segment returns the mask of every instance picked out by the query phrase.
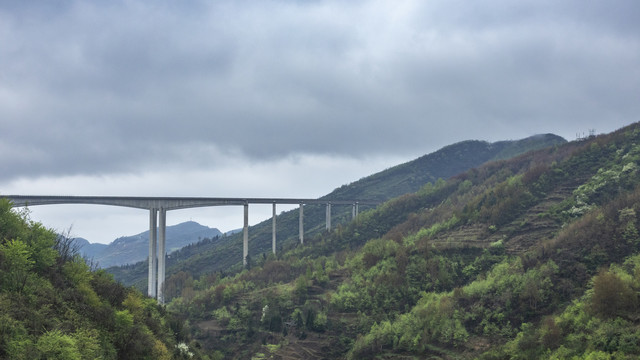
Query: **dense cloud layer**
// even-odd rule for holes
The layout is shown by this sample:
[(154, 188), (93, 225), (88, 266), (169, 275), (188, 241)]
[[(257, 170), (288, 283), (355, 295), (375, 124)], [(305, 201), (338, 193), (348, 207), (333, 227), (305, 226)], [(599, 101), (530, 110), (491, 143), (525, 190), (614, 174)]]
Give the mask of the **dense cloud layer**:
[[(0, 1), (0, 193), (94, 195), (312, 197), (323, 195), (338, 186), (457, 141), (469, 139), (503, 140), (550, 132), (572, 140), (577, 132), (608, 132), (639, 119), (640, 69), (640, 3), (634, 0), (601, 2), (567, 1), (421, 1), (309, 1), (277, 0), (267, 1), (38, 0), (32, 1)], [(33, 208), (35, 219), (60, 230), (74, 224), (77, 235), (104, 242), (145, 230), (145, 213), (135, 220), (121, 209), (89, 209), (74, 213), (68, 208)], [(236, 208), (214, 214), (204, 224), (227, 230), (240, 226)], [(195, 214), (177, 212), (169, 217), (170, 224), (189, 219)], [(260, 220), (258, 211), (268, 210), (251, 209), (252, 223)]]
[(124, 1), (66, 1), (4, 2), (0, 7), (0, 152), (1, 178), (66, 174), (128, 173), (159, 166), (201, 167), (216, 166), (227, 159), (272, 160), (294, 154), (344, 154), (356, 157), (374, 154), (413, 154), (467, 138), (489, 139), (516, 138), (542, 132), (569, 134), (593, 128), (606, 132), (638, 119), (640, 80), (640, 26), (634, 17), (640, 10), (637, 1), (590, 2), (574, 1), (353, 1), (188, 1), (184, 2)]

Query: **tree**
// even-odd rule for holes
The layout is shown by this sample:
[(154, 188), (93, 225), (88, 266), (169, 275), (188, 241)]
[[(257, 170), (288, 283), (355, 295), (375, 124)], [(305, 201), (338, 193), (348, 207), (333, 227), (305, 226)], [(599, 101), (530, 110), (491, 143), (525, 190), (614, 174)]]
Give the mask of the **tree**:
[(616, 274), (610, 271), (602, 270), (593, 278), (593, 294), (591, 298), (591, 309), (595, 314), (606, 318), (610, 318), (616, 316), (621, 316), (629, 312), (634, 310), (638, 302), (637, 296), (633, 289)]
[(11, 291), (22, 292), (25, 287), (30, 274), (30, 272), (34, 265), (34, 262), (31, 258), (31, 253), (28, 245), (20, 240), (16, 239), (8, 241), (4, 244), (0, 245), (0, 253), (3, 259), (2, 268), (2, 273), (3, 287)]
[(45, 333), (39, 338), (36, 345), (37, 349), (42, 353), (41, 359), (47, 359), (72, 360), (82, 360), (81, 355), (78, 350), (75, 339), (56, 330)]

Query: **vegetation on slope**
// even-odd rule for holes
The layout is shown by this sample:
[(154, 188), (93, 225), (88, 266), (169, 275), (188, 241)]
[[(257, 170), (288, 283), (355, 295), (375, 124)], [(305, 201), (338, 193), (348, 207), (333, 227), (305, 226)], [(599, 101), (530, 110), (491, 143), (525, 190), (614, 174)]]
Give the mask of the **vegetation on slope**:
[(255, 262), (252, 268), (230, 277), (216, 272), (194, 279), (184, 272), (183, 296), (174, 299), (168, 308), (184, 315), (193, 326), (193, 333), (207, 349), (229, 358), (476, 358), (493, 359), (516, 358), (558, 358), (623, 359), (640, 357), (638, 294), (640, 290), (640, 237), (637, 230), (640, 210), (640, 182), (637, 165), (640, 159), (640, 126), (635, 124), (612, 134), (529, 153), (509, 160), (490, 163), (446, 181), (425, 185), (420, 191), (391, 200), (375, 210), (361, 214), (356, 221), (315, 238), (277, 258), (270, 256)]
[(190, 346), (182, 323), (169, 314), (152, 299), (147, 298), (137, 291), (115, 282), (110, 275), (103, 271), (92, 271), (82, 258), (75, 251), (72, 240), (60, 236), (36, 223), (29, 220), (27, 213), (16, 213), (5, 199), (0, 199), (0, 359), (171, 359), (202, 358), (198, 349)]

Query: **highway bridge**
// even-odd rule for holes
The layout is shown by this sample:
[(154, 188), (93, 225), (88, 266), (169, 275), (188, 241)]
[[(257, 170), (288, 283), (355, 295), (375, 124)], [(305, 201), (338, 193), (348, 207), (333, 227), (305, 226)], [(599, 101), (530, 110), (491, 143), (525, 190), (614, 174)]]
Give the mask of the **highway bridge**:
[(149, 257), (148, 296), (157, 298), (159, 303), (164, 303), (163, 291), (164, 291), (166, 251), (165, 247), (166, 239), (166, 212), (172, 210), (201, 207), (224, 206), (244, 206), (243, 243), (243, 262), (246, 266), (248, 251), (248, 213), (250, 204), (272, 204), (272, 252), (276, 253), (276, 208), (277, 204), (299, 205), (299, 242), (304, 244), (304, 234), (303, 221), (305, 204), (326, 204), (326, 229), (331, 231), (331, 205), (351, 205), (353, 219), (358, 215), (359, 205), (377, 205), (379, 202), (356, 200), (340, 200), (289, 198), (234, 198), (212, 197), (141, 197), (119, 196), (63, 196), (41, 195), (7, 195), (3, 197), (11, 201), (13, 207), (25, 207), (62, 204), (79, 204), (104, 205), (135, 208), (149, 210)]

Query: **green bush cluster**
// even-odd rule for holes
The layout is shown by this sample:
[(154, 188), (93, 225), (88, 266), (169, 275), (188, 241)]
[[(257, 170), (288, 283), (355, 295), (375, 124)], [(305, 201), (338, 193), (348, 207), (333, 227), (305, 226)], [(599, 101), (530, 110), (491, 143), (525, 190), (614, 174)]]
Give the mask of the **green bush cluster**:
[[(28, 219), (28, 212), (18, 213), (12, 210), (9, 202), (0, 199), (0, 359), (72, 359), (177, 359), (176, 346), (179, 340), (185, 341), (182, 325), (171, 317), (154, 300), (145, 297), (135, 290), (124, 288), (103, 271), (93, 272), (82, 258), (74, 252), (69, 239), (59, 235)], [(204, 358), (194, 351), (195, 358)]]
[(558, 315), (546, 317), (537, 327), (531, 323), (523, 323), (515, 338), (500, 348), (486, 354), (483, 358), (544, 359), (632, 359), (640, 356), (640, 330), (637, 316), (638, 296), (640, 289), (640, 281), (637, 275), (640, 274), (640, 255), (633, 255), (626, 259), (622, 265), (613, 265), (608, 268), (602, 268), (592, 279), (590, 288), (583, 296), (575, 300)]

